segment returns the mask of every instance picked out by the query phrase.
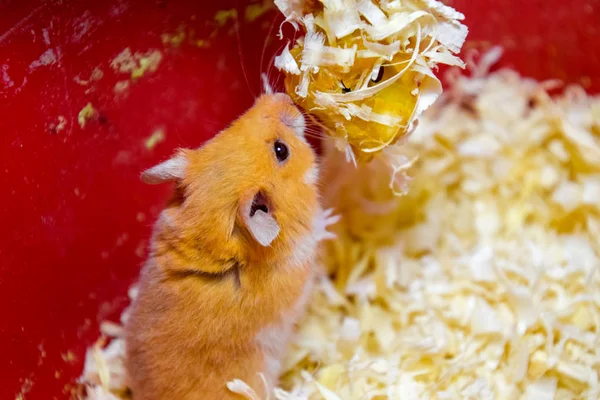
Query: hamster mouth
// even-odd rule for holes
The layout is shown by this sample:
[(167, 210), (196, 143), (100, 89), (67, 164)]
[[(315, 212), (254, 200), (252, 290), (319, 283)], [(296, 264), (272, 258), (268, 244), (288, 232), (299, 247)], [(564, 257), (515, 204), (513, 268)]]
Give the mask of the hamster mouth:
[(267, 214), (269, 213), (269, 208), (267, 202), (267, 200), (260, 190), (254, 197), (250, 210), (249, 217), (253, 217), (258, 210), (262, 211)]

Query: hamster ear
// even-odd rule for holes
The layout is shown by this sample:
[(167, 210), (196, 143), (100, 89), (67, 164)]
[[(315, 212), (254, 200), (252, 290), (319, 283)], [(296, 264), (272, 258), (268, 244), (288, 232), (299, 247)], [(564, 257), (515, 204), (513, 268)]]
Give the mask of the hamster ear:
[(188, 163), (187, 158), (183, 152), (180, 152), (170, 159), (159, 164), (145, 171), (141, 174), (141, 178), (144, 183), (151, 184), (158, 184), (162, 183), (182, 180), (184, 177), (186, 168)]
[(262, 190), (251, 192), (242, 200), (240, 210), (239, 210), (241, 219), (248, 230), (257, 242), (263, 246), (267, 247), (274, 241), (279, 234), (280, 228), (278, 223), (274, 216), (272, 205), (268, 198)]

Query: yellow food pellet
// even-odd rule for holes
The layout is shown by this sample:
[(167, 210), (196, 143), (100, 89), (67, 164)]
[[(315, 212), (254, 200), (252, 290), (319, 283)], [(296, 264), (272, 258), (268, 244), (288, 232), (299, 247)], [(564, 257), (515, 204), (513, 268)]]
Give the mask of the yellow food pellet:
[(174, 47), (178, 47), (183, 43), (187, 36), (185, 31), (183, 27), (180, 27), (177, 33), (173, 35), (169, 34), (162, 34), (161, 37), (162, 43), (165, 45), (170, 45)]
[(152, 135), (145, 140), (145, 149), (150, 150), (154, 149), (157, 144), (165, 140), (165, 133), (163, 129), (158, 129), (152, 133)]
[(147, 71), (154, 72), (157, 70), (160, 63), (162, 59), (162, 54), (157, 50), (151, 52), (146, 55), (138, 57), (139, 67), (133, 69), (131, 73), (131, 78), (135, 80), (141, 78)]
[(195, 41), (196, 45), (196, 46), (201, 48), (205, 48), (209, 46), (209, 42), (207, 40), (199, 39)]
[(78, 122), (81, 128), (85, 128), (86, 122), (94, 116), (96, 111), (95, 110), (92, 104), (93, 103), (89, 103), (79, 112), (78, 117)]
[(267, 1), (262, 4), (251, 4), (246, 7), (245, 12), (245, 20), (249, 22), (253, 22), (271, 9), (273, 5), (271, 1)]
[(223, 26), (231, 19), (233, 19), (237, 18), (237, 10), (235, 9), (230, 9), (228, 10), (221, 10), (216, 13), (214, 19), (218, 26)]

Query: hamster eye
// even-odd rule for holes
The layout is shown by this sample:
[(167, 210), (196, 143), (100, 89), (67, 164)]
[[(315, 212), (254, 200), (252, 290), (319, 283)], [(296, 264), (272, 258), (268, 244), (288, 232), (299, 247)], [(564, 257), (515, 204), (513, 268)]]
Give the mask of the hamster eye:
[(374, 74), (372, 74), (371, 78), (371, 82), (376, 83), (380, 82), (382, 80), (384, 73), (384, 67), (382, 66), (380, 66), (378, 70), (376, 75)]
[(278, 161), (281, 162), (285, 161), (289, 156), (289, 150), (287, 146), (282, 142), (280, 140), (276, 140), (273, 148)]

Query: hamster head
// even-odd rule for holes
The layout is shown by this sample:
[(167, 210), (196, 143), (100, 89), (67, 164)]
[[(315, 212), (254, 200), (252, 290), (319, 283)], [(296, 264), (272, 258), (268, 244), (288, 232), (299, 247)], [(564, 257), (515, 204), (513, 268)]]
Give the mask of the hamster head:
[(157, 225), (155, 237), (163, 230), (163, 238), (178, 242), (178, 247), (187, 249), (178, 254), (189, 254), (189, 258), (197, 258), (194, 253), (210, 254), (213, 259), (249, 262), (254, 260), (271, 261), (292, 256), (296, 244), (312, 234), (312, 222), (318, 210), (318, 198), (316, 184), (318, 174), (315, 153), (304, 137), (305, 119), (286, 94), (267, 94), (257, 99), (254, 105), (228, 127), (198, 149), (178, 151), (174, 157), (142, 173), (143, 182), (154, 184), (173, 180), (177, 186), (176, 195), (164, 212)]

